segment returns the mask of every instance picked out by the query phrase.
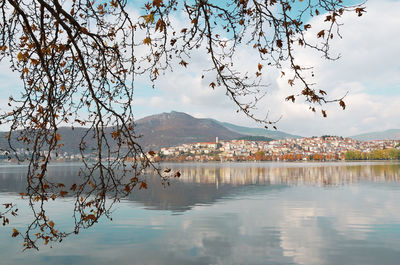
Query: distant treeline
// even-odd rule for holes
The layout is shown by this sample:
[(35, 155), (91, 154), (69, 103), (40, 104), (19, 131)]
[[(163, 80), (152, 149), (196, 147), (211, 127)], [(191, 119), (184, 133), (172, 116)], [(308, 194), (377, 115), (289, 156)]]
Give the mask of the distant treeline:
[(399, 160), (400, 158), (400, 150), (396, 149), (385, 149), (381, 150), (376, 150), (369, 152), (353, 151), (349, 151), (345, 153), (345, 159), (348, 160)]
[(264, 141), (268, 142), (274, 140), (274, 139), (268, 137), (262, 136), (242, 136), (244, 137), (237, 138), (237, 140), (241, 140), (256, 141)]

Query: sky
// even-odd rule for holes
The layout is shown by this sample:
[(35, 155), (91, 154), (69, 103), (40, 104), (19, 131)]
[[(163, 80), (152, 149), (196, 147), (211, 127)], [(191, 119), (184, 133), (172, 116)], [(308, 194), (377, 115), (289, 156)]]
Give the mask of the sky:
[[(320, 54), (310, 50), (302, 49), (296, 51), (297, 58), (302, 65), (313, 65), (318, 89), (324, 89), (332, 99), (340, 97), (349, 92), (345, 99), (347, 107), (344, 111), (336, 102), (326, 106), (328, 117), (324, 119), (320, 113), (313, 113), (308, 110), (308, 105), (300, 99), (293, 103), (284, 101), (286, 97), (296, 92), (287, 83), (287, 79), (281, 78), (280, 70), (264, 69), (264, 81), (270, 85), (266, 90), (267, 94), (259, 104), (257, 112), (261, 116), (267, 113), (272, 120), (282, 117), (277, 124), (278, 130), (303, 136), (324, 135), (322, 134), (349, 136), (374, 131), (400, 128), (400, 15), (400, 0), (370, 0), (366, 3), (367, 11), (361, 18), (354, 13), (343, 16), (341, 31), (342, 39), (334, 39), (332, 43), (332, 54), (341, 54), (341, 59), (334, 61), (323, 60)], [(211, 118), (240, 125), (252, 127), (263, 127), (241, 113), (236, 113), (237, 107), (225, 94), (224, 88), (220, 87), (214, 90), (209, 87), (209, 80), (201, 78), (202, 72), (209, 61), (203, 54), (193, 54), (187, 69), (177, 65), (170, 71), (161, 74), (153, 89), (151, 83), (145, 78), (139, 78), (135, 86), (135, 95), (132, 103), (136, 119), (163, 112), (181, 111), (199, 118)], [(0, 106), (6, 106), (8, 99), (22, 84), (17, 74), (10, 71), (7, 62), (3, 61), (0, 65), (0, 80), (2, 91), (0, 98)], [(248, 47), (244, 47), (236, 53), (234, 60), (240, 63), (238, 68), (242, 71), (255, 72), (255, 64), (258, 60)], [(323, 22), (323, 17), (310, 19), (309, 23), (313, 26), (309, 34), (317, 34), (312, 30), (317, 30)]]
[[(380, 0), (370, 0), (366, 3), (367, 11), (361, 18), (352, 13), (343, 16), (341, 32), (342, 38), (332, 42), (332, 54), (341, 54), (341, 59), (333, 62), (322, 59), (320, 54), (304, 49), (296, 52), (299, 62), (309, 65), (313, 65), (318, 88), (325, 90), (331, 98), (341, 97), (348, 92), (345, 101), (348, 107), (343, 111), (336, 102), (326, 106), (328, 117), (324, 119), (320, 113), (312, 113), (301, 99), (293, 103), (283, 100), (289, 95), (293, 94), (293, 88), (287, 85), (287, 80), (280, 77), (280, 71), (268, 70), (265, 81), (271, 85), (267, 88), (267, 95), (259, 105), (258, 114), (269, 113), (271, 119), (282, 117), (277, 126), (279, 130), (295, 134), (306, 136), (329, 134), (347, 136), (374, 131), (400, 128), (400, 48), (400, 1)], [(236, 113), (237, 108), (225, 94), (223, 88), (210, 89), (208, 82), (201, 79), (202, 62), (206, 58), (195, 55), (187, 69), (175, 68), (173, 72), (168, 72), (157, 81), (153, 90), (148, 83), (137, 88), (134, 106), (137, 118), (162, 112), (179, 111), (185, 112), (199, 118), (213, 118), (218, 120), (251, 127), (262, 127), (241, 113)], [(244, 48), (236, 54), (243, 69), (253, 69), (256, 58)], [(313, 29), (319, 29), (318, 25), (323, 23), (321, 18), (309, 21)]]

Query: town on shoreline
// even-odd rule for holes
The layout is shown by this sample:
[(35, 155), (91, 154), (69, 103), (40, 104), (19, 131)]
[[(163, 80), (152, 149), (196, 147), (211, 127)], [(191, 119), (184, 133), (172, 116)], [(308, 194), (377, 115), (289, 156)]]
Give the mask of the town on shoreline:
[[(400, 160), (400, 140), (387, 140), (359, 141), (354, 139), (337, 136), (322, 136), (320, 137), (298, 138), (283, 139), (267, 141), (245, 140), (219, 140), (217, 136), (214, 142), (199, 142), (163, 148), (148, 152), (150, 159), (154, 162), (198, 162), (219, 161), (223, 162), (252, 161), (321, 161), (364, 160)], [(16, 149), (19, 159), (13, 156), (7, 151), (0, 152), (0, 161), (12, 163), (20, 163), (29, 160), (30, 152), (23, 148)], [(67, 152), (53, 152), (50, 154), (52, 162), (78, 162), (82, 161), (82, 154), (75, 154)], [(93, 153), (83, 154), (87, 160), (97, 161), (97, 156)], [(142, 160), (144, 157), (131, 157), (127, 156), (126, 161)], [(48, 155), (45, 150), (42, 155)]]
[(393, 160), (400, 159), (400, 140), (379, 140), (363, 142), (349, 138), (345, 138), (338, 136), (323, 136), (317, 137), (291, 139), (284, 139), (268, 141), (234, 140), (219, 140), (216, 138), (215, 142), (201, 142), (162, 148), (154, 154), (153, 159), (156, 161), (175, 161), (179, 162), (188, 161), (204, 162), (209, 161), (326, 161), (349, 160)]

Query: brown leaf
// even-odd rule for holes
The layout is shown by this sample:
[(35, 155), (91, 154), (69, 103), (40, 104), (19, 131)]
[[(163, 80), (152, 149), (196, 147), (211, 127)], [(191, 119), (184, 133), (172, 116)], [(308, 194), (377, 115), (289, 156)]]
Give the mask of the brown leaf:
[(182, 60), (181, 61), (179, 64), (185, 67), (187, 67), (188, 63), (186, 61)]
[(13, 229), (12, 237), (15, 237), (19, 235), (19, 231), (14, 228)]
[(120, 131), (118, 130), (113, 132), (112, 131), (111, 135), (113, 139), (117, 139), (120, 135)]
[(319, 93), (322, 95), (327, 95), (327, 93), (323, 90), (319, 90)]
[(286, 101), (292, 100), (290, 101), (295, 102), (295, 97), (296, 96), (292, 95), (285, 98)]
[(144, 44), (149, 45), (151, 44), (151, 38), (150, 37), (146, 37), (143, 41)]
[(266, 54), (267, 53), (267, 49), (265, 48), (261, 48), (263, 49), (259, 49), (259, 52), (263, 53), (261, 54)]
[(89, 33), (87, 29), (85, 27), (81, 27), (81, 31), (85, 34), (88, 34)]
[(86, 217), (89, 219), (93, 221), (97, 220), (96, 219), (95, 215), (91, 214), (90, 214)]
[(263, 67), (263, 65), (259, 63), (258, 66), (258, 71), (262, 71), (261, 70)]
[(163, 0), (153, 0), (153, 7), (159, 7), (163, 4)]
[(355, 11), (358, 15), (358, 16), (362, 16), (362, 14), (366, 12), (365, 9), (365, 7), (360, 8), (362, 7), (358, 8), (356, 8)]
[(344, 111), (346, 107), (346, 106), (345, 102), (342, 100), (341, 101), (340, 99), (339, 104), (343, 109)]
[(144, 181), (142, 181), (139, 187), (139, 189), (143, 189), (141, 188), (147, 189), (147, 183)]
[(17, 56), (18, 61), (20, 62), (25, 60), (25, 55), (21, 52), (19, 52)]
[(325, 34), (325, 31), (323, 30), (321, 30), (317, 35), (318, 38), (322, 37), (323, 38)]
[(160, 20), (159, 18), (156, 24), (155, 31), (159, 30), (161, 32), (165, 30), (165, 25), (164, 21), (160, 18)]

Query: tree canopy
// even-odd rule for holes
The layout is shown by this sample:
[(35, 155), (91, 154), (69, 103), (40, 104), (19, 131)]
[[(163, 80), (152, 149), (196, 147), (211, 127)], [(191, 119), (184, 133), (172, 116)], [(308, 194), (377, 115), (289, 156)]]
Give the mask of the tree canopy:
[[(208, 57), (211, 63), (204, 73), (212, 76), (209, 89), (223, 89), (239, 110), (252, 119), (267, 126), (275, 127), (275, 120), (253, 114), (258, 102), (265, 94), (262, 70), (268, 68), (281, 69), (284, 64), (290, 68), (289, 72), (281, 71), (281, 76), (298, 91), (286, 97), (287, 101), (304, 100), (309, 104), (311, 111), (319, 111), (325, 116), (324, 104), (337, 101), (342, 108), (346, 106), (342, 98), (329, 99), (326, 92), (313, 83), (313, 69), (296, 60), (296, 50), (306, 48), (314, 50), (328, 60), (338, 58), (329, 54), (330, 42), (333, 38), (340, 38), (340, 18), (348, 11), (360, 16), (366, 11), (363, 5), (348, 5), (342, 0), (226, 0), (222, 1), (202, 0), (155, 0), (144, 3), (140, 1), (114, 0), (109, 1), (81, 0), (62, 1), (56, 0), (1, 0), (0, 5), (0, 59), (2, 63), (9, 62), (11, 69), (20, 74), (22, 90), (20, 95), (11, 95), (8, 110), (0, 114), (0, 122), (10, 128), (7, 136), (10, 153), (15, 153), (15, 142), (24, 143), (28, 154), (27, 191), (21, 195), (29, 200), (35, 219), (23, 235), (26, 248), (37, 248), (37, 241), (59, 241), (70, 233), (56, 230), (55, 225), (46, 214), (44, 206), (48, 200), (71, 196), (76, 198), (74, 214), (76, 227), (72, 233), (78, 233), (80, 228), (91, 226), (103, 215), (109, 215), (109, 210), (113, 203), (128, 195), (135, 186), (146, 188), (144, 173), (147, 169), (155, 170), (167, 184), (169, 177), (179, 177), (179, 172), (163, 171), (151, 161), (154, 151), (146, 152), (138, 142), (132, 104), (137, 77), (145, 75), (155, 84), (159, 75), (176, 67), (191, 68), (191, 52), (198, 50)], [(65, 125), (85, 127), (86, 132), (79, 145), (84, 167), (80, 170), (81, 182), (68, 187), (61, 183), (53, 182), (46, 178), (47, 166), (63, 145), (58, 129)], [(259, 59), (248, 72), (238, 71), (235, 53), (244, 47), (255, 50)], [(323, 16), (326, 27), (318, 29), (311, 35), (312, 25), (307, 22), (315, 16)], [(4, 224), (9, 224), (9, 215), (16, 215), (15, 206), (7, 204), (0, 214)], [(96, 161), (88, 161), (86, 155), (89, 148), (95, 149)], [(95, 146), (87, 146), (88, 141), (94, 141)], [(22, 235), (16, 229), (12, 236)]]

